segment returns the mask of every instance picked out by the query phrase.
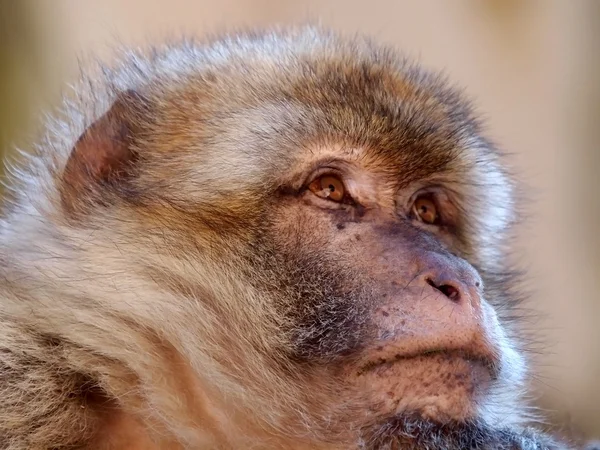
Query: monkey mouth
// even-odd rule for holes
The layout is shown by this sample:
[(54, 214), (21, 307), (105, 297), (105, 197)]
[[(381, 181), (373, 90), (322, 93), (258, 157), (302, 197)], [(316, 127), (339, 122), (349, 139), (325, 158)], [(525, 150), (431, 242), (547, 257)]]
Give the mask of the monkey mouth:
[(387, 357), (381, 357), (367, 362), (358, 369), (357, 374), (359, 376), (384, 368), (389, 367), (406, 362), (414, 361), (418, 359), (430, 359), (457, 360), (461, 360), (473, 366), (485, 369), (489, 375), (490, 381), (494, 381), (498, 379), (500, 370), (499, 362), (496, 358), (486, 355), (478, 354), (465, 350), (433, 349), (429, 350), (410, 353), (394, 353)]

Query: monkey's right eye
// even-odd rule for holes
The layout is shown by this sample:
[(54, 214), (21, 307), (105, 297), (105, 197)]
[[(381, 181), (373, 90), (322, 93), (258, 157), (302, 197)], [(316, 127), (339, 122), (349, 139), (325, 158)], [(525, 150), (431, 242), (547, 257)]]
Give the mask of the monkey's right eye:
[(345, 199), (346, 193), (344, 184), (336, 175), (324, 175), (317, 178), (310, 183), (309, 188), (315, 195), (332, 201), (340, 203)]

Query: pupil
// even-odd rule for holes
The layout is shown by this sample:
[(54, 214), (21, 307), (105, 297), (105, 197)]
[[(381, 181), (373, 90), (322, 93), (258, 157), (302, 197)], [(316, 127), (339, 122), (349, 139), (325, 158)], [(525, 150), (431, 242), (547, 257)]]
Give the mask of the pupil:
[(330, 191), (333, 192), (335, 191), (335, 187), (331, 184), (329, 186)]

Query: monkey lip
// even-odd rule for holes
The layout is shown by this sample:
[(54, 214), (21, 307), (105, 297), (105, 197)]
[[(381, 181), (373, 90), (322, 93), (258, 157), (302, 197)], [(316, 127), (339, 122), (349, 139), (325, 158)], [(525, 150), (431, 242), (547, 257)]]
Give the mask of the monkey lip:
[(432, 349), (411, 353), (394, 353), (386, 357), (382, 357), (369, 361), (360, 367), (357, 374), (362, 375), (383, 367), (395, 365), (408, 361), (426, 358), (437, 358), (441, 357), (445, 359), (452, 360), (460, 359), (476, 366), (485, 368), (489, 375), (491, 382), (498, 378), (500, 369), (498, 359), (490, 355), (484, 355), (460, 349)]

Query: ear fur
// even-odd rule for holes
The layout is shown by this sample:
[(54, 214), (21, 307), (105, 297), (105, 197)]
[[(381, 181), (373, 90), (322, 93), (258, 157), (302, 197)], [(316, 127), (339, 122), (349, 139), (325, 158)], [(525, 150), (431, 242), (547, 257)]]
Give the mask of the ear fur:
[(146, 100), (137, 92), (130, 90), (119, 94), (108, 111), (88, 127), (75, 143), (62, 175), (60, 190), (63, 207), (72, 213), (92, 204), (104, 203), (108, 197), (105, 191), (124, 182), (131, 177), (138, 156), (134, 144), (140, 129), (138, 118), (140, 112), (147, 108)]

